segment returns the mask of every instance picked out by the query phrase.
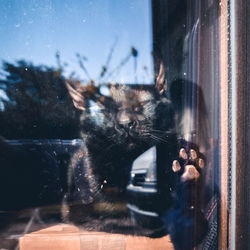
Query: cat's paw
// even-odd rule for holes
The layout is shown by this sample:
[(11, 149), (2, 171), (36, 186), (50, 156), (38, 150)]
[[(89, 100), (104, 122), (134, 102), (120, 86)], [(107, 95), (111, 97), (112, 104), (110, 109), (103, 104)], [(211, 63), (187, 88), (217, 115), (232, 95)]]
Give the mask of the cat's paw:
[(194, 180), (194, 181), (199, 179), (203, 169), (204, 169), (205, 165), (205, 158), (204, 156), (198, 149), (194, 144), (190, 144), (186, 143), (186, 145), (182, 146), (179, 151), (179, 155), (178, 160), (174, 160), (172, 164), (172, 171), (176, 173), (180, 176), (180, 180), (183, 182), (190, 181)]
[(178, 154), (177, 158), (173, 161), (172, 168), (173, 173), (176, 178), (176, 183), (172, 208), (163, 215), (163, 220), (167, 229), (176, 248), (177, 249), (192, 249), (204, 239), (208, 229), (207, 221), (202, 211), (201, 207), (202, 187), (203, 185), (202, 178), (205, 166), (205, 156), (200, 152), (198, 147), (195, 144), (183, 140), (179, 141)]

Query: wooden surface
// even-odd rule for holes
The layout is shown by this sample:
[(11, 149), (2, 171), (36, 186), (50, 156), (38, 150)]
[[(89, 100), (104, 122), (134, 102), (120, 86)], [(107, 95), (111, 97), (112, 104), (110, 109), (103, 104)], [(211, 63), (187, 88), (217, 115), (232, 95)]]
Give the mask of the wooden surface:
[(229, 109), (228, 101), (229, 91), (228, 78), (229, 74), (228, 59), (229, 61), (228, 54), (229, 49), (228, 46), (228, 0), (221, 0), (219, 9), (220, 13), (219, 17), (220, 49), (220, 85), (219, 83), (220, 91), (220, 143), (220, 190), (221, 194), (220, 201), (220, 211), (219, 232), (219, 249), (227, 249), (228, 239), (227, 233), (229, 229), (228, 216), (228, 211), (229, 203), (228, 205), (229, 183), (229, 154), (229, 135), (228, 137), (229, 129)]
[(174, 249), (170, 241), (169, 236), (165, 236), (161, 238), (153, 239), (146, 237), (132, 236), (117, 234), (112, 234), (99, 232), (95, 232), (81, 231), (77, 227), (70, 225), (63, 224), (59, 224), (33, 233), (27, 234), (19, 239), (19, 244), (20, 250), (159, 250)]

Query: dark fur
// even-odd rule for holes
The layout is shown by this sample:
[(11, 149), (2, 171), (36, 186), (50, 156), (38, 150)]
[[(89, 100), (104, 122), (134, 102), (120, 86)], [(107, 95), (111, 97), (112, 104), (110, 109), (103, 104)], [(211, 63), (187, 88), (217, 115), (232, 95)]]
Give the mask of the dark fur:
[[(83, 87), (72, 81), (68, 87), (74, 102), (77, 107), (84, 111), (81, 118), (82, 130), (82, 136), (84, 143), (80, 150), (73, 156), (69, 173), (69, 190), (67, 198), (67, 202), (72, 205), (71, 210), (78, 205), (83, 217), (69, 213), (71, 218), (76, 217), (75, 222), (79, 222), (85, 219), (87, 215), (93, 211), (93, 207), (96, 203), (110, 200), (116, 191), (115, 199), (125, 199), (125, 190), (128, 183), (131, 165), (134, 159), (151, 146), (156, 144), (169, 142), (169, 134), (174, 133), (174, 114), (170, 103), (167, 98), (159, 94), (157, 90), (153, 86), (147, 85), (109, 85), (110, 96), (103, 96), (100, 92), (100, 88), (92, 86)], [(100, 107), (99, 114), (101, 116), (98, 121), (91, 113), (90, 101)], [(83, 99), (79, 106), (77, 103), (79, 95)]]
[[(159, 193), (162, 198), (162, 204), (159, 209), (167, 230), (176, 246), (183, 247), (177, 244), (185, 240), (188, 245), (188, 249), (200, 242), (206, 233), (207, 225), (199, 205), (190, 212), (186, 205), (195, 198), (197, 186), (190, 183), (178, 184), (180, 176), (176, 179), (171, 172), (171, 162), (178, 157), (178, 148), (186, 146), (184, 141), (177, 141), (175, 131), (175, 115), (171, 103), (164, 95), (166, 88), (163, 77), (159, 74), (156, 87), (139, 85), (108, 85), (110, 96), (101, 95), (100, 87), (96, 87), (93, 83), (83, 86), (75, 82), (66, 83), (70, 94), (76, 107), (83, 111), (81, 119), (83, 144), (82, 148), (73, 156), (69, 173), (69, 191), (66, 198), (67, 208), (66, 217), (76, 223), (83, 223), (85, 228), (112, 232), (145, 234), (145, 231), (138, 232), (128, 219), (126, 213), (117, 213), (116, 209), (108, 209), (96, 214), (96, 205), (110, 201), (118, 201), (126, 202), (125, 190), (129, 177), (131, 165), (135, 158), (153, 145), (157, 145), (158, 149), (157, 163), (158, 185)], [(99, 119), (92, 116), (90, 101), (100, 107)], [(189, 241), (193, 235), (193, 230), (195, 225), (201, 226), (201, 234), (197, 235), (198, 239), (194, 241)], [(175, 188), (177, 198), (173, 198), (169, 190)], [(114, 215), (120, 219), (113, 221)], [(199, 217), (199, 221), (193, 220)]]

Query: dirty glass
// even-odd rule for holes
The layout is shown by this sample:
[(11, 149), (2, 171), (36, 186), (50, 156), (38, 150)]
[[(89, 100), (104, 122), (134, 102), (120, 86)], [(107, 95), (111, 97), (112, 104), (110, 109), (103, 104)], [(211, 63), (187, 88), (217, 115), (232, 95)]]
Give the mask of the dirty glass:
[(143, 249), (221, 249), (228, 244), (228, 208), (230, 182), (226, 173), (231, 171), (225, 156), (230, 144), (227, 140), (228, 117), (223, 116), (224, 109), (230, 108), (225, 91), (230, 73), (229, 38), (230, 33), (227, 1), (201, 0), (160, 0), (144, 1), (134, 0), (122, 1), (102, 0), (84, 1), (52, 0), (0, 1), (0, 56), (1, 60), (0, 71), (0, 249), (7, 249), (68, 249), (132, 249), (137, 245)]

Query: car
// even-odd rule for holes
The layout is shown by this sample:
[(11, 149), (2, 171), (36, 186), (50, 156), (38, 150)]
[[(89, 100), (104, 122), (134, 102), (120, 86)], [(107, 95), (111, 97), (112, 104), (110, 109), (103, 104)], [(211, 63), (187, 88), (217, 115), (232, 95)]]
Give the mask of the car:
[(142, 154), (133, 162), (130, 175), (130, 180), (127, 186), (127, 190), (128, 200), (127, 207), (133, 220), (138, 224), (144, 227), (152, 229), (161, 229), (163, 226), (159, 214), (159, 205), (160, 199), (157, 184), (156, 154), (156, 146), (153, 146)]

